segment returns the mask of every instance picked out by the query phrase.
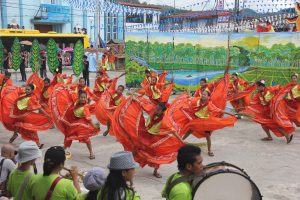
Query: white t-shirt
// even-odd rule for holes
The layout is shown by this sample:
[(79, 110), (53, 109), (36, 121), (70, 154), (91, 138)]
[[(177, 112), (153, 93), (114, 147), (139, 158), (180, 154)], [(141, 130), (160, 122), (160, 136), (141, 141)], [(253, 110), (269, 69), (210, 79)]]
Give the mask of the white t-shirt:
[[(5, 181), (6, 181), (6, 180), (8, 173), (15, 169), (16, 167), (15, 163), (11, 160), (9, 159), (5, 159), (4, 163), (3, 163), (0, 179), (0, 183), (1, 183)], [(4, 158), (0, 156), (0, 162), (1, 162), (3, 158), (4, 160)]]

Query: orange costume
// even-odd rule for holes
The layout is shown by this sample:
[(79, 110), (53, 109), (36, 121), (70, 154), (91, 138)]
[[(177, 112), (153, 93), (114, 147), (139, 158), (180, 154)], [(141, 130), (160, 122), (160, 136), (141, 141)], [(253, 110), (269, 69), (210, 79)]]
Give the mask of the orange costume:
[(2, 87), (3, 88), (4, 88), (8, 86), (12, 86), (13, 84), (12, 80), (10, 79), (6, 79), (5, 81), (5, 76), (2, 74), (0, 74), (0, 91)]
[(283, 129), (288, 135), (295, 131), (292, 122), (288, 118), (287, 114), (287, 110), (284, 98), (289, 91), (291, 89), (287, 87), (280, 89), (280, 86), (275, 86), (273, 87), (266, 87), (264, 91), (259, 91), (253, 98), (250, 104), (245, 111), (253, 115), (252, 120), (260, 124), (264, 127), (271, 130), (277, 137), (281, 137), (285, 136), (277, 129), (279, 128)]
[[(116, 88), (117, 80), (119, 79), (115, 78), (117, 79), (113, 79), (112, 83), (109, 88), (108, 90), (104, 91), (103, 95), (101, 95), (100, 99), (97, 103), (95, 111), (95, 114), (99, 122), (104, 125), (107, 125), (107, 123), (111, 123), (113, 118), (114, 111), (116, 110), (117, 106), (119, 106), (122, 102), (126, 100), (126, 98), (122, 95), (118, 95), (116, 92)], [(113, 135), (112, 131), (109, 133)]]
[(79, 85), (81, 84), (75, 84), (70, 87), (71, 92), (70, 93), (74, 102), (78, 99), (78, 93), (79, 91), (83, 91), (87, 93), (88, 100), (92, 100), (96, 101), (98, 98), (91, 90), (88, 86), (84, 85), (84, 86)]
[(214, 88), (214, 83), (209, 83), (208, 85), (207, 83), (205, 87), (201, 87), (196, 90), (194, 97), (201, 97), (201, 94), (205, 91), (209, 91), (207, 92), (212, 93)]
[(37, 97), (33, 94), (27, 95), (23, 88), (16, 88), (16, 90), (8, 94), (1, 99), (2, 107), (2, 120), (4, 125), (8, 130), (12, 131), (16, 131), (20, 133), (23, 139), (27, 140), (31, 140), (39, 143), (39, 138), (37, 134), (37, 131), (47, 130), (53, 127), (52, 121), (50, 117), (49, 117), (44, 114), (35, 112), (41, 108), (41, 106), (38, 101)]
[(147, 85), (151, 83), (151, 78), (153, 77), (157, 77), (157, 78), (159, 82), (159, 75), (157, 73), (153, 72), (152, 71), (151, 76), (147, 77), (144, 78), (143, 82), (140, 83), (142, 84), (140, 84), (142, 88), (146, 87)]
[(180, 134), (180, 137), (182, 137), (186, 134), (188, 130), (192, 130), (196, 136), (200, 138), (203, 137), (203, 132), (216, 130), (222, 128), (226, 126), (232, 126), (236, 120), (234, 117), (224, 118), (220, 118), (224, 115), (221, 111), (225, 109), (226, 105), (226, 96), (229, 83), (229, 75), (226, 75), (216, 83), (214, 90), (211, 95), (209, 103), (205, 105), (201, 105), (200, 98), (193, 97), (189, 97), (188, 93), (183, 93), (172, 102), (169, 109), (167, 109), (163, 123), (172, 130)]
[(91, 114), (90, 110), (93, 105), (85, 104), (81, 104), (77, 101), (73, 102), (72, 96), (69, 92), (67, 87), (63, 85), (57, 85), (54, 89), (50, 97), (50, 107), (52, 115), (53, 120), (58, 129), (65, 135), (65, 147), (70, 147), (73, 140), (79, 140), (80, 142), (89, 143), (90, 139), (89, 138), (98, 134), (100, 129), (94, 127), (90, 121), (91, 119)]
[[(11, 79), (6, 79), (5, 81), (5, 76), (2, 74), (0, 74), (0, 109), (1, 109), (2, 105), (1, 107), (1, 99), (6, 95), (15, 90), (16, 88), (13, 84)], [(0, 112), (0, 121), (2, 121), (2, 119), (1, 110)]]
[(108, 86), (111, 82), (111, 81), (107, 75), (106, 71), (102, 70), (104, 71), (102, 71), (104, 74), (96, 78), (98, 79), (95, 80), (94, 89), (94, 94), (98, 97), (100, 98), (103, 93), (107, 88)]
[(245, 109), (249, 104), (251, 100), (251, 96), (254, 91), (255, 91), (256, 87), (257, 86), (253, 85), (249, 86), (248, 82), (242, 79), (238, 78), (234, 80), (229, 84), (229, 89), (227, 97), (227, 100), (230, 101), (231, 104), (236, 111), (240, 111), (245, 110)]
[(53, 78), (53, 80), (51, 82), (51, 86), (53, 87), (59, 83), (66, 84), (72, 84), (72, 76), (68, 77), (66, 76), (68, 75), (64, 74), (57, 73)]
[(289, 119), (297, 125), (299, 126), (300, 124), (300, 85), (292, 83), (291, 83), (284, 87), (289, 87), (290, 89), (286, 98), (285, 99), (285, 100), (287, 107)]
[[(150, 119), (149, 122), (145, 123), (145, 119), (143, 115), (143, 109), (140, 103), (138, 98), (131, 96), (127, 100), (122, 102), (117, 108), (113, 116), (114, 122), (113, 120), (112, 127), (113, 131), (118, 141), (123, 145), (124, 149), (133, 152), (134, 158), (143, 168), (146, 164), (157, 169), (160, 164), (167, 164), (172, 162), (176, 159), (177, 151), (180, 147), (184, 145), (180, 140), (176, 138), (173, 130), (168, 130), (166, 126), (162, 124), (160, 125), (163, 117)], [(154, 117), (152, 114), (150, 117)]]

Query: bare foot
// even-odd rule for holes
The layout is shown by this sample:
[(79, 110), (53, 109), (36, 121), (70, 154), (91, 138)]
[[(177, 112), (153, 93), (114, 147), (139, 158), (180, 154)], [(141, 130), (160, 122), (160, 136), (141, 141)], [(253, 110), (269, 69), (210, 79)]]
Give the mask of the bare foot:
[(107, 136), (109, 133), (109, 131), (107, 129), (103, 134), (103, 136)]
[(214, 156), (214, 153), (211, 151), (209, 151), (208, 154), (211, 158), (212, 157)]
[(292, 141), (293, 137), (293, 135), (291, 135), (287, 140), (287, 144), (288, 144)]
[(274, 139), (270, 137), (266, 137), (264, 138), (260, 139), (263, 141), (272, 141)]
[(89, 157), (90, 161), (91, 160), (95, 159), (95, 155), (91, 154)]
[(154, 172), (153, 175), (154, 176), (157, 178), (162, 178), (162, 177), (158, 172)]

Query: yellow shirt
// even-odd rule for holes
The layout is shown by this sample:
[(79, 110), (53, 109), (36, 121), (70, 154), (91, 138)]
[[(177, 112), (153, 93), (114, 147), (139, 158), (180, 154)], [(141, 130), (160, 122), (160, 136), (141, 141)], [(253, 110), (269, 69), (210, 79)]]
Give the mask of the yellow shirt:
[(85, 116), (84, 111), (84, 107), (80, 107), (74, 110), (74, 115), (79, 118), (84, 118)]
[[(120, 99), (114, 100), (114, 104), (117, 106), (121, 103), (121, 99), (123, 98), (118, 98)], [(112, 95), (112, 98), (114, 98), (119, 95), (117, 94), (116, 93)]]
[(161, 93), (159, 89), (154, 85), (152, 85), (150, 86), (152, 93), (152, 98), (155, 99), (155, 100), (160, 98), (161, 97)]
[[(155, 134), (159, 133), (161, 127), (162, 121), (161, 121), (157, 123), (153, 125), (153, 126), (148, 129), (148, 132), (153, 135), (157, 135)], [(151, 118), (149, 117), (148, 117), (145, 124), (146, 128), (151, 122)], [(156, 119), (159, 117), (155, 116), (154, 119)]]
[[(208, 118), (209, 116), (208, 107), (207, 105), (201, 108), (196, 112), (195, 111), (195, 116), (197, 116), (199, 118)], [(200, 106), (200, 102), (202, 101), (198, 100), (197, 102), (197, 106)]]
[[(270, 102), (274, 95), (271, 93), (269, 92), (271, 91), (266, 91), (268, 92), (261, 94), (265, 97), (264, 98), (261, 96), (259, 96), (260, 101), (262, 105), (266, 105), (266, 101), (267, 103)], [(265, 102), (264, 100), (265, 98)]]
[(294, 86), (291, 90), (291, 91), (293, 98), (292, 98), (290, 93), (288, 93), (287, 99), (291, 99), (300, 97), (300, 90), (298, 90), (298, 85)]
[(23, 110), (27, 109), (28, 105), (28, 100), (29, 102), (30, 97), (25, 97), (27, 98), (24, 98), (18, 101), (17, 103), (17, 107), (19, 110)]

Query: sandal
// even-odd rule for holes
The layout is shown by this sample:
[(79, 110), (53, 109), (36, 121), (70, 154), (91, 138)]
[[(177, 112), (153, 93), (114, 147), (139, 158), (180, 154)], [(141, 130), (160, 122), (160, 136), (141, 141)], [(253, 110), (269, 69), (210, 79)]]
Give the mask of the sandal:
[(287, 145), (288, 144), (291, 142), (293, 138), (293, 134), (292, 134), (287, 141)]
[(68, 150), (67, 151), (66, 149), (65, 154), (66, 159), (70, 159), (72, 156), (71, 152)]
[(211, 158), (212, 157), (214, 156), (214, 153), (211, 151), (209, 151), (208, 154)]
[(13, 143), (18, 136), (18, 133), (14, 133), (12, 137), (10, 138), (9, 143)]
[(39, 149), (42, 149), (44, 145), (45, 144), (40, 144), (38, 145)]
[(272, 141), (273, 139), (274, 138), (266, 137), (261, 139), (263, 141)]
[(90, 155), (89, 158), (91, 160), (95, 159), (95, 155)]

